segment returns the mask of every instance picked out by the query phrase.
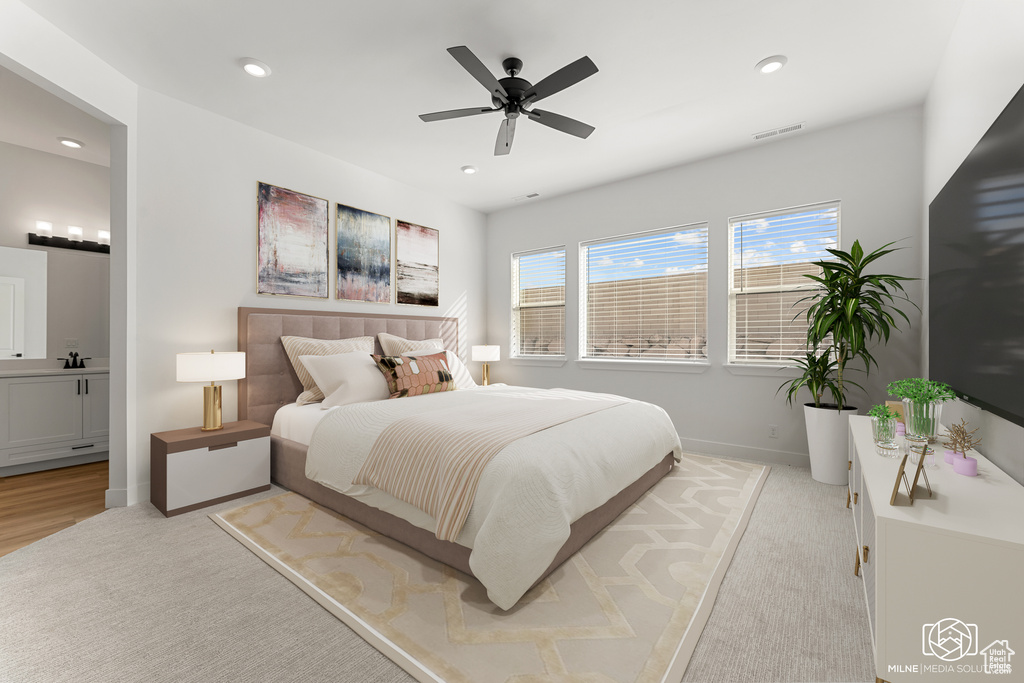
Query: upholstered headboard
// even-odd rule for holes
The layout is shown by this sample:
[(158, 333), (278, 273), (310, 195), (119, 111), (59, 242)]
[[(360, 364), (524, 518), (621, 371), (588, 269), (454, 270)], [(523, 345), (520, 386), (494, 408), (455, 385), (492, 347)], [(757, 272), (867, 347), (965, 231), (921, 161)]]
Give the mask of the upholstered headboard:
[(280, 341), (281, 336), (298, 336), (322, 339), (340, 339), (373, 335), (376, 353), (382, 353), (376, 334), (383, 332), (411, 339), (443, 338), (447, 349), (459, 352), (458, 318), (428, 317), (299, 310), (250, 308), (239, 307), (238, 312), (238, 350), (246, 353), (246, 377), (238, 382), (238, 420), (248, 419), (270, 425), (278, 408), (294, 401), (303, 388)]

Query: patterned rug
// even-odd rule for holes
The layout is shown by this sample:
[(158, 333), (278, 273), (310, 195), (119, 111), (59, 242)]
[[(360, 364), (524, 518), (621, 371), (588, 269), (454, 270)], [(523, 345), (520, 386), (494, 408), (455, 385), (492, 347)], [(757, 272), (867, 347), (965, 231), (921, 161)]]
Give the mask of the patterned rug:
[(421, 682), (451, 683), (609, 681), (636, 683), (680, 680), (710, 612), (719, 587), (768, 472), (765, 466), (687, 454), (681, 463), (629, 509), (505, 613), (489, 602), (479, 582), (290, 492), (211, 516), (220, 526)]

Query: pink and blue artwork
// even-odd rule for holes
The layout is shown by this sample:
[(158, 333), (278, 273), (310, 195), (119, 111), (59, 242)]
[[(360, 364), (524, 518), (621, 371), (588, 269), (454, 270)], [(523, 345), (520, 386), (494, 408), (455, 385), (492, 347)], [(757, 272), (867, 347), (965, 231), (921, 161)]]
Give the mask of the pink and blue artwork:
[(336, 287), (337, 299), (381, 303), (391, 303), (391, 221), (390, 217), (339, 204), (336, 208), (337, 280)]
[(260, 182), (258, 194), (258, 293), (323, 298), (329, 298), (329, 242), (329, 201)]

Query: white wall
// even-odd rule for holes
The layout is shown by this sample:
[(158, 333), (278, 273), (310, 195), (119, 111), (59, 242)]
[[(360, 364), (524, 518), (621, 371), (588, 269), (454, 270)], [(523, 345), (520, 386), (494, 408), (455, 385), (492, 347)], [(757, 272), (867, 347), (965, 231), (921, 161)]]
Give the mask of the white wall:
[(44, 358), (53, 359), (67, 355), (66, 338), (78, 339), (79, 346), (74, 348), (82, 357), (109, 358), (109, 255), (27, 245), (27, 234), (36, 232), (35, 220), (47, 220), (54, 224), (54, 235), (66, 236), (67, 225), (83, 226), (86, 240), (96, 241), (98, 229), (110, 229), (110, 185), (108, 168), (11, 144), (0, 142), (0, 246), (43, 251), (48, 255), (46, 313), (45, 319), (46, 337)]
[[(138, 428), (135, 434), (139, 453), (148, 453), (149, 433), (201, 423), (202, 397), (198, 385), (175, 383), (175, 353), (208, 349), (235, 350), (237, 306), (342, 310), (413, 315), (458, 315), (464, 357), (470, 344), (483, 342), (485, 220), (484, 215), (311, 150), (151, 91), (141, 90), (139, 100), (140, 148), (138, 259)], [(257, 232), (257, 184), (261, 181), (330, 200), (347, 204), (440, 230), (440, 307), (434, 308), (317, 300), (256, 294)], [(236, 382), (225, 382), (224, 420), (236, 418)], [(148, 482), (148, 460), (140, 457), (139, 490)]]
[[(491, 366), (492, 381), (546, 387), (557, 386), (619, 393), (663, 406), (671, 416), (687, 450), (793, 464), (808, 464), (802, 408), (790, 408), (775, 392), (786, 375), (772, 371), (766, 376), (727, 367), (727, 219), (732, 216), (836, 199), (842, 202), (841, 242), (845, 249), (858, 237), (867, 250), (904, 237), (906, 249), (876, 263), (883, 271), (919, 278), (922, 267), (922, 124), (920, 108), (902, 110), (825, 130), (815, 131), (680, 167), (492, 214), (488, 221), (488, 344), (500, 344), (506, 357), (509, 349), (510, 253), (562, 244), (567, 247), (567, 348), (570, 360), (562, 367), (540, 367), (506, 360)], [(573, 360), (578, 343), (578, 242), (585, 240), (700, 221), (709, 222), (709, 369), (699, 374), (686, 373), (582, 369)], [(870, 396), (853, 397), (862, 411), (886, 398), (884, 386), (889, 380), (919, 374), (920, 315), (910, 308), (912, 327), (875, 353), (880, 367), (864, 383)], [(912, 298), (920, 305), (922, 285), (911, 283)], [(779, 425), (779, 438), (768, 438), (768, 424)]]
[[(966, 0), (925, 105), (925, 204), (932, 200), (1024, 83), (1024, 4), (1017, 0)], [(973, 407), (959, 402), (944, 409), (943, 423), (958, 422), (962, 416), (978, 428), (984, 440), (980, 450), (1019, 482), (1024, 483), (1024, 428)]]

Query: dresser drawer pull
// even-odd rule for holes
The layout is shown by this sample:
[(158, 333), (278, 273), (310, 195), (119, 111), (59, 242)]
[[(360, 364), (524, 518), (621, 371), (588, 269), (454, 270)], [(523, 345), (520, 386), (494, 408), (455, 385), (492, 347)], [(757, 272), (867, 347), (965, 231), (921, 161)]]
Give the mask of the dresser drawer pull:
[(236, 442), (230, 443), (219, 445), (209, 447), (208, 450), (212, 452), (212, 451), (238, 447), (236, 446), (239, 444)]
[(90, 448), (94, 447), (94, 444), (89, 444), (85, 445), (81, 445), (72, 447), (72, 450), (74, 450)]
[(853, 495), (853, 503), (856, 505), (858, 501), (858, 492), (854, 492)]
[(852, 472), (852, 460), (848, 460), (848, 470), (851, 470)]
[(867, 563), (868, 561), (869, 546), (865, 545), (863, 547), (863, 563)]
[(846, 504), (846, 508), (850, 508), (851, 504), (851, 493), (848, 488), (848, 494)]

